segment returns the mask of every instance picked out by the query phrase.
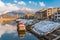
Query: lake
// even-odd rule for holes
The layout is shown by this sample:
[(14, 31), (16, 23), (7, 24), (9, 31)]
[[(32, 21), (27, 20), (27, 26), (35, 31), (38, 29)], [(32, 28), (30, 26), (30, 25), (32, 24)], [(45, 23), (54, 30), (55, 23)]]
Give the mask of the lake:
[(35, 36), (30, 33), (27, 32), (25, 38), (20, 38), (20, 40), (38, 40)]
[(34, 40), (38, 40), (35, 36), (27, 32), (26, 31), (26, 36), (22, 39), (19, 37), (18, 38), (17, 28), (16, 24), (15, 26), (11, 24), (1, 25), (0, 23), (0, 40)]

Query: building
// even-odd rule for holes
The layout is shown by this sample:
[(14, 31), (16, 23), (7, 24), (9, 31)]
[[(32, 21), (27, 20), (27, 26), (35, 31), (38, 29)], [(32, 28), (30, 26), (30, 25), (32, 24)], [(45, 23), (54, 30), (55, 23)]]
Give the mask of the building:
[(43, 9), (41, 10), (36, 12), (35, 14), (35, 18), (40, 20), (47, 19), (47, 9)]
[(25, 18), (30, 19), (34, 19), (34, 14), (30, 13), (29, 13), (25, 15)]
[(59, 7), (56, 13), (55, 13), (53, 17), (54, 21), (56, 21), (60, 22), (60, 9)]
[(35, 14), (35, 19), (39, 19), (38, 20), (42, 19), (42, 15), (40, 11), (37, 11)]
[(41, 10), (40, 11), (35, 13), (36, 17), (36, 18), (41, 19), (53, 20), (54, 16), (53, 15), (58, 12), (58, 11), (60, 8), (45, 8)]

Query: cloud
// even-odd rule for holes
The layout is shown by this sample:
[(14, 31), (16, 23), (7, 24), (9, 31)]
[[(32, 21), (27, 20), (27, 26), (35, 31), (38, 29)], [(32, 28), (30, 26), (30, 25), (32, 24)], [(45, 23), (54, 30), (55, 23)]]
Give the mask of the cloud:
[(7, 12), (17, 10), (19, 10), (19, 6), (18, 8), (15, 4), (7, 3), (5, 4), (4, 2), (0, 1), (0, 15)]
[(47, 7), (50, 8), (55, 8), (53, 7)]
[(27, 7), (23, 7), (22, 10), (24, 10), (31, 11), (32, 9)]
[(33, 1), (29, 1), (30, 5), (32, 2)]
[(44, 2), (39, 2), (40, 6), (45, 6)]
[[(0, 2), (0, 15), (3, 14), (7, 13), (7, 12), (19, 10), (29, 11), (32, 12), (30, 11), (34, 11), (36, 10), (26, 7), (22, 6), (22, 8), (19, 7), (15, 4), (9, 3), (5, 3), (1, 1)], [(26, 3), (22, 1), (20, 1), (19, 4), (22, 5), (26, 5)]]
[(31, 8), (25, 7), (24, 7), (20, 10), (23, 11), (34, 12), (37, 10)]
[(17, 3), (21, 5), (25, 5), (27, 4), (23, 1), (19, 1), (21, 2), (19, 2)]
[(30, 5), (31, 4), (37, 5), (37, 3), (32, 1), (29, 1)]
[(17, 3), (17, 0), (14, 0), (15, 3)]
[(6, 6), (5, 5), (1, 0), (0, 2), (0, 7)]
[(7, 3), (7, 6), (5, 6), (9, 8), (7, 9), (11, 11), (15, 10), (19, 10), (19, 9), (15, 4)]
[(1, 11), (5, 11), (3, 13), (9, 12), (12, 11), (19, 10), (19, 9), (15, 4), (7, 3), (5, 7), (1, 8), (3, 9), (3, 8), (5, 9)]

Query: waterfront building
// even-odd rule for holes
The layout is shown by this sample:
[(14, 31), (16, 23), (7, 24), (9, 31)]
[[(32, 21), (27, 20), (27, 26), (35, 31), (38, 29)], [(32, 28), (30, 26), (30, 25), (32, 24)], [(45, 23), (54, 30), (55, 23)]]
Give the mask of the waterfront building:
[(53, 20), (54, 18), (54, 16), (57, 12), (58, 14), (58, 11), (60, 8), (45, 8), (35, 13), (36, 16), (34, 16), (38, 19), (42, 19)]
[(29, 13), (24, 16), (28, 19), (34, 19), (34, 14), (30, 13)]
[(58, 10), (54, 15), (54, 19), (53, 17), (54, 21), (56, 21), (60, 22), (60, 8), (58, 8)]

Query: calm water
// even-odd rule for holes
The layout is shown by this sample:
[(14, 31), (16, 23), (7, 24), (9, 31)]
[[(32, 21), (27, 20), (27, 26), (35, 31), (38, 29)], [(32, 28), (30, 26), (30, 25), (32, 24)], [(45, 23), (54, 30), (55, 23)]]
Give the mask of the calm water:
[(21, 39), (22, 38), (18, 37), (17, 28), (18, 27), (14, 26), (7, 24), (9, 25), (0, 26), (0, 40), (38, 40), (35, 36), (29, 33), (26, 33), (26, 34), (25, 38)]
[(19, 37), (17, 36), (19, 35), (14, 35), (17, 33), (8, 34), (6, 33), (3, 35), (2, 36), (0, 39), (1, 40), (38, 40), (36, 37), (29, 33), (26, 33), (26, 37), (22, 39)]
[(30, 33), (26, 33), (26, 37), (24, 38), (20, 38), (20, 40), (38, 40), (35, 36)]
[[(13, 22), (10, 24), (2, 26), (0, 24), (0, 40), (38, 40), (35, 36), (31, 34), (26, 32), (26, 34), (25, 38), (21, 39), (22, 38), (18, 37), (17, 28), (15, 21), (13, 24)], [(15, 26), (14, 27), (14, 25), (15, 25)]]

